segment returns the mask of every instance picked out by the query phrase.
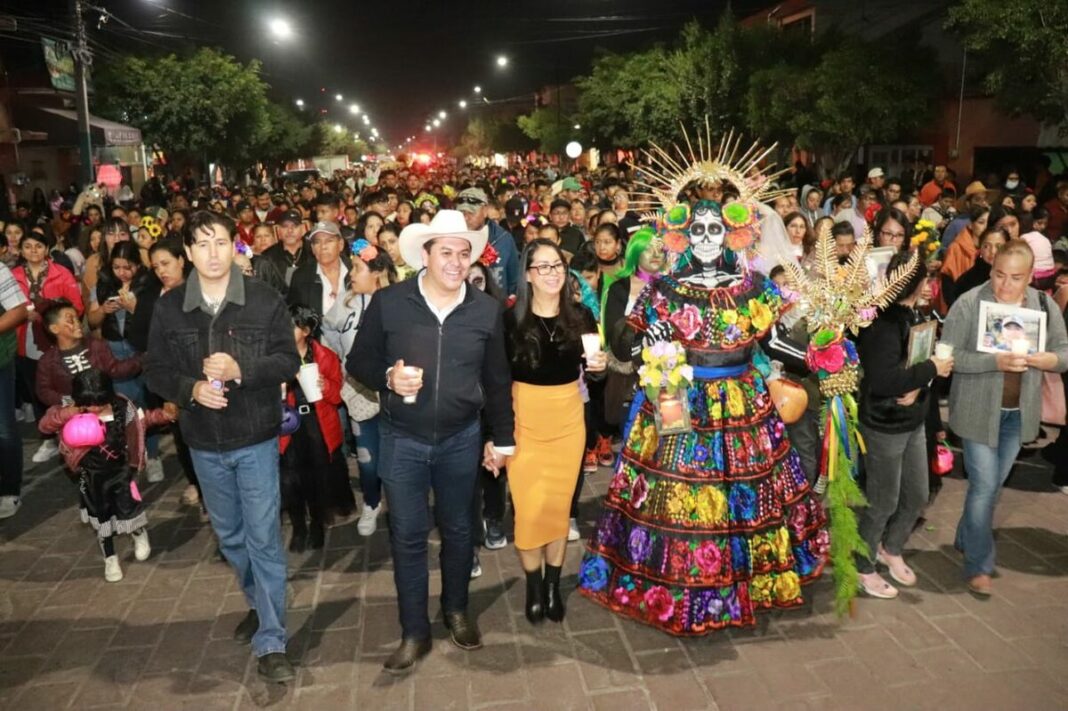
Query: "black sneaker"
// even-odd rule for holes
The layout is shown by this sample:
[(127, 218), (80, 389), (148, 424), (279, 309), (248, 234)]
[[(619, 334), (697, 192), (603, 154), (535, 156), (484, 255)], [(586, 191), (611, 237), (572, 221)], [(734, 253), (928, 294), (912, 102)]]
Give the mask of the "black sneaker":
[(284, 683), (296, 679), (295, 669), (284, 653), (269, 653), (259, 658), (257, 668), (259, 676), (265, 680), (272, 683)]
[(258, 631), (259, 625), (258, 614), (255, 609), (251, 609), (243, 620), (236, 627), (233, 634), (233, 639), (241, 644), (249, 644), (254, 634)]
[(491, 550), (504, 549), (507, 545), (507, 539), (504, 533), (501, 521), (492, 519), (487, 519), (485, 523), (485, 540), (484, 545), (486, 549)]

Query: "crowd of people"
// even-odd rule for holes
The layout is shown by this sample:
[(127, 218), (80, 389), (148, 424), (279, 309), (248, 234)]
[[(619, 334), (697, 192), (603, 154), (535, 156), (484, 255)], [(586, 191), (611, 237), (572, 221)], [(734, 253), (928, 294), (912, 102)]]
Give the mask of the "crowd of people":
[[(829, 539), (817, 485), (821, 475), (818, 384), (804, 353), (809, 340), (805, 307), (786, 282), (785, 261), (814, 270), (820, 235), (831, 235), (842, 266), (857, 242), (870, 239), (879, 254), (871, 279), (910, 268), (906, 288), (852, 342), (862, 366), (857, 420), (867, 446), (861, 479), (870, 505), (859, 511), (859, 531), (872, 555), (858, 557), (859, 587), (873, 598), (892, 598), (917, 579), (904, 557), (907, 541), (941, 485), (940, 442), (959, 440), (969, 487), (956, 538), (968, 587), (976, 596), (991, 596), (995, 559), (992, 519), (999, 493), (1023, 445), (1039, 439), (1041, 422), (1063, 426), (1043, 455), (1055, 463), (1054, 485), (1068, 495), (1068, 437), (1064, 433), (1064, 373), (1068, 366), (1068, 178), (1040, 171), (1030, 188), (1012, 167), (995, 188), (957, 177), (944, 165), (922, 166), (897, 179), (872, 166), (858, 189), (852, 171), (821, 181), (801, 164), (773, 185), (759, 181), (699, 180), (677, 186), (652, 221), (639, 184), (651, 182), (642, 162), (590, 169), (541, 161), (486, 168), (445, 163), (372, 165), (296, 183), (280, 177), (221, 185), (154, 178), (137, 194), (91, 186), (4, 206), (0, 283), (0, 519), (17, 515), (20, 504), (23, 440), (16, 422), (36, 422), (42, 437), (30, 459), (40, 465), (60, 455), (77, 491), (81, 515), (99, 539), (107, 582), (124, 576), (114, 536), (130, 534), (136, 561), (150, 557), (150, 523), (139, 487), (165, 480), (159, 439), (170, 436), (186, 483), (180, 502), (199, 509), (241, 584), (250, 610), (233, 635), (251, 646), (263, 678), (281, 683), (295, 677), (286, 655), (286, 555), (322, 548), (331, 526), (354, 524), (362, 536), (373, 535), (386, 511), (403, 640), (384, 668), (403, 673), (431, 650), (427, 537), (433, 524), (441, 535), (441, 611), (453, 644), (477, 650), (482, 638), (468, 607), (468, 580), (481, 574), (480, 552), (514, 545), (526, 582), (525, 617), (533, 624), (565, 619), (561, 573), (569, 543), (586, 536), (578, 592), (615, 612), (681, 636), (752, 624), (759, 609), (796, 607), (826, 563)], [(1043, 314), (1040, 340), (1029, 348), (984, 348), (987, 303)], [(578, 506), (585, 476), (612, 466), (610, 487), (594, 526), (581, 532)], [(781, 376), (808, 393), (808, 407), (787, 415), (768, 384)], [(914, 333), (933, 320), (939, 348), (914, 355)], [(1025, 324), (1006, 316), (993, 324), (998, 342)]]

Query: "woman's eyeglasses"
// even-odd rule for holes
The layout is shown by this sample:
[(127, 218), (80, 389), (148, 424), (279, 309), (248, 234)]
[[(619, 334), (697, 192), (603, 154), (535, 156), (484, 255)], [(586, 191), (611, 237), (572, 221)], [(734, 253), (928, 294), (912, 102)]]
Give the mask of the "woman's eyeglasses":
[(536, 270), (539, 275), (545, 276), (554, 273), (563, 273), (566, 269), (566, 265), (561, 262), (551, 263), (553, 264), (544, 263), (531, 265), (529, 269)]

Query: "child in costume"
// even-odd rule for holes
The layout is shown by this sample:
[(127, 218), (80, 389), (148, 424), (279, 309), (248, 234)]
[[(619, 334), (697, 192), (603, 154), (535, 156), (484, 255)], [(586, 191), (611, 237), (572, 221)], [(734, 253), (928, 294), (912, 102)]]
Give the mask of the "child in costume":
[(105, 580), (117, 583), (124, 576), (115, 552), (114, 539), (115, 534), (130, 534), (133, 538), (135, 559), (145, 561), (151, 552), (147, 529), (147, 519), (135, 478), (145, 464), (145, 432), (147, 428), (173, 422), (178, 411), (171, 403), (160, 409), (142, 412), (130, 400), (116, 393), (108, 375), (96, 369), (87, 369), (74, 376), (72, 386), (73, 406), (53, 405), (39, 422), (40, 432), (50, 435), (61, 431), (60, 448), (69, 472), (78, 481), (84, 517), (96, 532), (105, 560)]

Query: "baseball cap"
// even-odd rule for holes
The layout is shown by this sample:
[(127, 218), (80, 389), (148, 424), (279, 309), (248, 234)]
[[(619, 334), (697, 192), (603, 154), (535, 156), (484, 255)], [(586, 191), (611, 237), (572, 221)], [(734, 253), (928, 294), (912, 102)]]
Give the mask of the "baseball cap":
[(237, 203), (235, 208), (236, 212), (240, 212), (246, 210), (252, 210), (250, 203), (247, 201), (242, 200)]
[(868, 179), (873, 178), (884, 177), (884, 173), (883, 169), (879, 167), (875, 167), (870, 170), (867, 175)]
[(583, 189), (583, 185), (574, 177), (567, 177), (562, 181), (561, 190), (575, 191), (579, 191)]
[(319, 233), (326, 233), (338, 237), (342, 236), (339, 228), (334, 222), (325, 222), (321, 221), (315, 223), (308, 235), (309, 240)]
[(1010, 325), (1013, 325), (1019, 328), (1023, 329), (1024, 325), (1019, 317), (1014, 315), (1010, 315), (1002, 320), (1002, 326), (1003, 328)]
[(456, 196), (455, 205), (455, 209), (464, 212), (475, 212), (481, 207), (487, 204), (488, 200), (486, 194), (482, 189), (475, 187), (471, 187), (463, 190)]
[(278, 220), (278, 224), (282, 224), (287, 222), (302, 223), (303, 219), (301, 213), (296, 210), (291, 210), (284, 212)]
[(526, 207), (522, 199), (514, 197), (505, 202), (505, 210), (506, 218), (514, 222), (519, 220), (526, 215)]

